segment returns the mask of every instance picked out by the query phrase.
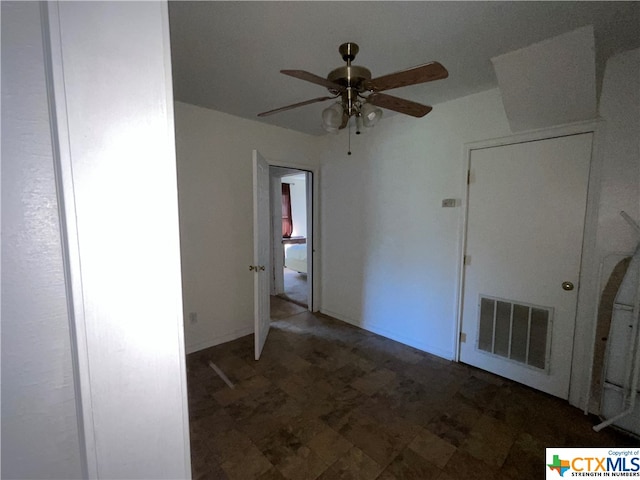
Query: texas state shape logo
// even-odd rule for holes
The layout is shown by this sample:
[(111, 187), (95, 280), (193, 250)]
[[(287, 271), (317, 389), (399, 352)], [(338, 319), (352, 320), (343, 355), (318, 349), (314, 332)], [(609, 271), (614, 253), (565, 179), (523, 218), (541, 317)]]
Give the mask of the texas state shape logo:
[(568, 460), (561, 460), (558, 455), (553, 455), (553, 462), (547, 465), (551, 471), (556, 470), (562, 478), (565, 472), (570, 469), (570, 464)]

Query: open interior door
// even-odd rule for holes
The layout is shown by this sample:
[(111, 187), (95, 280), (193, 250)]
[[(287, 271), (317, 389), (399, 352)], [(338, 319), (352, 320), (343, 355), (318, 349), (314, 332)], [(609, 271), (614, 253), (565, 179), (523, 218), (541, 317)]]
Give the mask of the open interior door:
[(270, 317), (269, 274), (271, 270), (269, 265), (270, 259), (270, 214), (269, 191), (269, 168), (268, 164), (258, 151), (254, 149), (253, 154), (253, 208), (254, 252), (253, 265), (249, 266), (254, 275), (254, 314), (255, 360), (259, 359), (269, 332), (270, 324)]

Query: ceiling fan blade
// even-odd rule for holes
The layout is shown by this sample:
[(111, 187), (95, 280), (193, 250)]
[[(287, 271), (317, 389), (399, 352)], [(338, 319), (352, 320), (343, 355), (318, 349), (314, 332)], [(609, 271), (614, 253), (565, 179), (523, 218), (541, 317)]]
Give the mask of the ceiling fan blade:
[(381, 91), (443, 79), (448, 77), (448, 72), (444, 66), (437, 62), (431, 62), (401, 71), (386, 75), (370, 80), (365, 83), (365, 89), (376, 92)]
[(367, 97), (367, 102), (377, 106), (419, 118), (424, 116), (432, 110), (432, 106), (426, 106), (415, 102), (381, 93), (373, 93)]
[(313, 83), (323, 86), (329, 89), (341, 92), (345, 90), (345, 87), (339, 84), (330, 81), (324, 78), (306, 71), (300, 70), (281, 70), (281, 73), (290, 76)]
[(292, 109), (303, 106), (336, 98), (335, 96), (327, 96), (323, 97), (320, 97), (313, 99), (274, 109), (269, 111), (263, 112), (258, 114), (258, 117), (264, 117), (273, 114)]

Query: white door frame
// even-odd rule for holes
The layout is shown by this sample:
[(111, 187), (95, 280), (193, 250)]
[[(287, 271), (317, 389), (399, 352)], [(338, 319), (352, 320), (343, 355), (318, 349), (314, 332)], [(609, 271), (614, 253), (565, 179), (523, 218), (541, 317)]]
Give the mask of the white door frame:
[(274, 174), (272, 167), (270, 165), (270, 192), (271, 196), (270, 200), (271, 234), (272, 247), (270, 253), (272, 261), (270, 276), (270, 295), (276, 296), (284, 292), (284, 278), (283, 269), (277, 267), (284, 264), (284, 249), (275, 248), (281, 245), (282, 237), (281, 232), (282, 228), (281, 201), (282, 191), (281, 187), (282, 183), (280, 174)]
[[(190, 447), (180, 261), (175, 144), (168, 7), (166, 1), (150, 4), (111, 3), (72, 5), (61, 2), (42, 2), (41, 12), (52, 139), (69, 316), (79, 438), (84, 478), (187, 478), (191, 476)], [(131, 72), (122, 86), (110, 81), (93, 90), (91, 99), (83, 95), (96, 76), (107, 68)], [(134, 228), (135, 246), (100, 236), (99, 232), (129, 233)], [(99, 122), (85, 126), (71, 120), (87, 113), (100, 112)], [(110, 181), (117, 200), (105, 198), (102, 191), (93, 187)], [(139, 228), (139, 212), (144, 209), (151, 219), (148, 228)], [(122, 118), (135, 111), (142, 120), (134, 120), (123, 125)], [(130, 69), (142, 59), (148, 60), (148, 69)], [(70, 40), (76, 34), (84, 39), (81, 50)], [(142, 26), (149, 41), (136, 44)], [(126, 181), (121, 180), (123, 158), (127, 161)], [(141, 256), (136, 249), (143, 243), (150, 248)], [(97, 208), (108, 215), (87, 215)], [(154, 167), (153, 181), (149, 181), (149, 165)], [(147, 446), (142, 440), (147, 438), (158, 439)], [(134, 152), (154, 152), (152, 158)], [(92, 30), (99, 18), (101, 31)], [(130, 23), (122, 27), (121, 19), (126, 17)], [(100, 181), (89, 172), (100, 172)], [(156, 403), (149, 409), (150, 397)]]
[(311, 186), (312, 198), (312, 203), (307, 202), (307, 207), (308, 213), (307, 218), (309, 224), (309, 211), (311, 214), (311, 223), (312, 227), (311, 238), (311, 251), (308, 251), (311, 257), (311, 272), (312, 290), (311, 301), (308, 302), (308, 309), (313, 312), (319, 310), (320, 300), (320, 227), (319, 223), (320, 215), (320, 211), (319, 207), (320, 203), (319, 193), (320, 189), (320, 170), (319, 166), (313, 166), (296, 162), (270, 158), (265, 156), (265, 158), (270, 167), (289, 168), (309, 172), (311, 172), (313, 180), (311, 184), (307, 183), (307, 190)]
[[(591, 162), (588, 184), (586, 212), (581, 259), (576, 321), (576, 328), (587, 328), (591, 332), (592, 312), (597, 309), (595, 277), (597, 273), (596, 243), (597, 215), (602, 165), (602, 149), (604, 130), (604, 121), (588, 121), (520, 133), (509, 136), (468, 143), (464, 144), (463, 153), (462, 205), (463, 211), (460, 217), (458, 233), (459, 242), (458, 269), (458, 281), (456, 295), (457, 314), (456, 327), (453, 344), (455, 354), (454, 361), (460, 362), (460, 338), (462, 331), (463, 298), (465, 277), (464, 258), (466, 248), (468, 217), (468, 179), (472, 150), (489, 148), (542, 140), (558, 137), (593, 132), (593, 142)], [(593, 338), (584, 339), (574, 335), (573, 344), (573, 355), (569, 401), (576, 406), (586, 401), (586, 377), (576, 365), (592, 363), (593, 351)]]

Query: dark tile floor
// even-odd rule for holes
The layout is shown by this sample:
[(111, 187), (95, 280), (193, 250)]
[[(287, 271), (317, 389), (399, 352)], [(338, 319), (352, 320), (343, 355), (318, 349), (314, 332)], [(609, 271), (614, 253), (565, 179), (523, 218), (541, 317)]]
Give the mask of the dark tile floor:
[[(449, 362), (321, 315), (312, 315), (295, 305), (272, 298), (272, 328), (260, 361), (254, 361), (252, 335), (187, 356), (193, 479), (322, 479), (400, 480), (405, 479), (536, 479), (545, 477), (544, 449), (548, 446), (596, 446), (637, 445), (637, 441), (609, 429), (596, 434), (591, 428), (594, 420), (563, 401), (467, 366)], [(208, 364), (213, 361), (235, 385), (231, 390)]]

